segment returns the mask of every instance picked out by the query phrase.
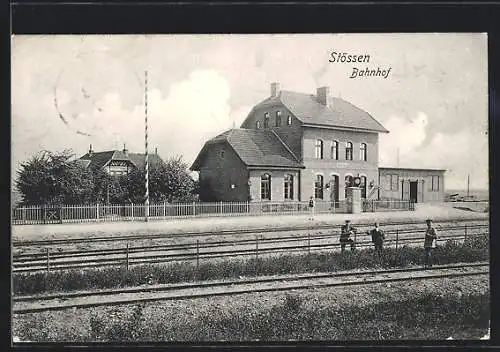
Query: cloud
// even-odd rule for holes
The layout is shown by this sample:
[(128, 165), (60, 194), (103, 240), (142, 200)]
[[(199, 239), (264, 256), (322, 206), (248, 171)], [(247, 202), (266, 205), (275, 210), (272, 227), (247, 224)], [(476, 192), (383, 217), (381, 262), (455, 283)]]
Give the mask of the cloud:
[(420, 112), (408, 121), (402, 118), (392, 117), (383, 125), (391, 132), (386, 135), (381, 135), (379, 145), (379, 160), (381, 166), (397, 167), (397, 151), (399, 147), (399, 167), (418, 168), (429, 168), (446, 169), (445, 180), (445, 188), (463, 188), (468, 174), (471, 174), (471, 188), (488, 188), (488, 140), (482, 135), (469, 130), (461, 130), (453, 134), (436, 132), (429, 138), (427, 133), (428, 119), (426, 113)]

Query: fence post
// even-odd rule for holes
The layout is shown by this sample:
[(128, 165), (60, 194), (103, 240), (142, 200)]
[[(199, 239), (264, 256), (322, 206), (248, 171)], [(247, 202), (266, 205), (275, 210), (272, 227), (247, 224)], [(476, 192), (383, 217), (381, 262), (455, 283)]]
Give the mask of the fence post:
[(259, 253), (259, 249), (258, 245), (259, 245), (258, 235), (256, 235), (256, 255), (255, 270), (257, 274), (258, 272)]
[(134, 205), (132, 202), (131, 207), (131, 215), (133, 221), (134, 219)]
[(467, 225), (464, 225), (464, 241), (468, 240), (467, 239)]
[(51, 249), (47, 248), (46, 251), (46, 264), (47, 272), (51, 271), (50, 270), (50, 257), (49, 250)]
[(259, 242), (258, 235), (256, 235), (256, 258), (258, 261), (259, 253)]
[(194, 210), (196, 210), (195, 203), (193, 200), (192, 204), (193, 214), (194, 217), (196, 215), (196, 211)]
[(220, 201), (220, 214), (224, 213), (223, 212), (223, 203), (224, 202)]
[(164, 201), (163, 204), (163, 217), (166, 217), (166, 201)]
[(43, 223), (46, 224), (47, 216), (47, 212), (46, 205), (42, 205), (42, 209)]
[(311, 252), (310, 239), (310, 233), (308, 233), (308, 252), (309, 256)]
[(99, 207), (100, 209), (99, 204), (98, 202), (96, 205), (96, 219), (99, 219), (100, 214), (99, 211), (100, 213)]
[(399, 235), (399, 231), (400, 230), (396, 229), (396, 253), (398, 249), (398, 241)]
[(128, 272), (129, 268), (129, 243), (127, 243), (126, 246), (126, 269)]
[(199, 268), (199, 239), (197, 239), (196, 250), (196, 271), (198, 274)]

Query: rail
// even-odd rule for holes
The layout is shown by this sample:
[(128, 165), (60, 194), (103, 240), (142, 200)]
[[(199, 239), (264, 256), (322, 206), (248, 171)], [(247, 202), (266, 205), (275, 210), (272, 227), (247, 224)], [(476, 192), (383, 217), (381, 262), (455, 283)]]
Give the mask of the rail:
[[(443, 265), (425, 270), (419, 267), (382, 270), (372, 270), (360, 272), (321, 273), (289, 275), (283, 275), (276, 277), (262, 277), (249, 279), (163, 285), (143, 287), (124, 288), (82, 292), (74, 292), (44, 295), (26, 296), (14, 296), (13, 314), (21, 314), (45, 311), (53, 311), (71, 308), (85, 308), (101, 306), (114, 306), (124, 304), (143, 303), (164, 300), (195, 299), (195, 298), (263, 292), (273, 292), (316, 288), (341, 287), (382, 283), (403, 282), (422, 280), (467, 277), (489, 274), (489, 264), (484, 262), (476, 263)], [(100, 299), (95, 299), (97, 295)]]
[[(145, 246), (131, 247), (128, 242), (125, 248), (120, 248), (81, 250), (72, 250), (64, 252), (52, 251), (47, 247), (45, 253), (24, 253), (13, 255), (13, 273), (78, 269), (82, 269), (90, 267), (121, 266), (128, 268), (133, 265), (195, 260), (199, 264), (200, 259), (209, 259), (248, 256), (259, 256), (284, 252), (305, 251), (333, 249), (340, 247), (337, 234), (322, 234), (295, 236), (284, 236), (276, 238), (266, 238), (262, 236), (257, 236), (250, 238), (221, 241), (196, 242), (184, 244), (171, 244), (152, 246)], [(441, 240), (465, 240), (469, 237), (487, 233), (481, 230), (488, 229), (487, 223), (467, 226), (449, 226), (441, 229), (441, 231), (446, 230), (448, 234), (439, 236)], [(386, 239), (386, 245), (394, 244), (396, 249), (401, 244), (422, 243), (421, 229), (396, 229), (392, 231), (386, 231), (386, 235), (395, 235)], [(357, 247), (373, 246), (368, 234), (361, 232), (354, 238)]]

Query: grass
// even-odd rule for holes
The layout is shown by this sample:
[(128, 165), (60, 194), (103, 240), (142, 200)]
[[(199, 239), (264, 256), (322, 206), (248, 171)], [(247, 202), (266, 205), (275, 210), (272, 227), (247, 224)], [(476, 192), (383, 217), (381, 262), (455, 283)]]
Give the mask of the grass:
[[(387, 268), (396, 267), (406, 267), (412, 265), (422, 265), (424, 257), (422, 248), (403, 246), (397, 250), (390, 248), (385, 249), (381, 260), (374, 256), (374, 251), (370, 249), (359, 250), (354, 252), (330, 252), (295, 255), (290, 254), (256, 259), (238, 260), (229, 260), (200, 263), (198, 271), (195, 264), (188, 262), (179, 262), (164, 264), (132, 266), (128, 271), (123, 267), (116, 267), (110, 268), (15, 274), (13, 276), (13, 290), (15, 294), (37, 294), (37, 293), (136, 286), (147, 284), (163, 284), (205, 280), (223, 279), (263, 275), (292, 274), (312, 272), (336, 271), (366, 268), (373, 268), (380, 265)], [(471, 237), (463, 243), (459, 243), (449, 240), (443, 245), (436, 248), (433, 254), (434, 264), (441, 264), (484, 261), (489, 259), (489, 239), (487, 235)]]
[(286, 294), (285, 299), (270, 306), (257, 306), (228, 310), (223, 307), (211, 305), (199, 312), (185, 312), (174, 319), (167, 315), (159, 313), (148, 314), (142, 305), (137, 305), (132, 310), (117, 314), (93, 313), (85, 322), (81, 321), (77, 328), (71, 329), (46, 315), (33, 315), (23, 320), (16, 329), (16, 334), (21, 340), (40, 341), (233, 341), (339, 340), (431, 339), (445, 339), (450, 336), (457, 338), (471, 338), (483, 335), (489, 324), (489, 292), (458, 295), (453, 292), (442, 293), (437, 290), (395, 300), (390, 297), (384, 297), (368, 304), (352, 303), (348, 302), (344, 305), (324, 305), (317, 301), (313, 304), (305, 304), (309, 297)]

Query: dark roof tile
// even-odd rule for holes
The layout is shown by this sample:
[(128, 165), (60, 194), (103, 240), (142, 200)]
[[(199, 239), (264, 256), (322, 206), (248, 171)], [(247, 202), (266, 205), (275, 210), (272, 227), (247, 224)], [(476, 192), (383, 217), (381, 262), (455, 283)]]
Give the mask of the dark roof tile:
[(213, 143), (227, 142), (234, 150), (246, 166), (281, 167), (301, 168), (302, 166), (273, 131), (269, 130), (237, 129), (231, 129), (213, 138), (207, 142), (190, 169), (195, 170), (199, 169), (204, 151)]
[(283, 90), (276, 98), (268, 98), (260, 103), (255, 107), (265, 106), (279, 101), (286, 107), (301, 121), (306, 124), (335, 127), (359, 129), (377, 132), (388, 132), (384, 127), (367, 112), (340, 98), (333, 97), (329, 97), (329, 106), (328, 107), (318, 102), (315, 95), (311, 94), (301, 93)]

